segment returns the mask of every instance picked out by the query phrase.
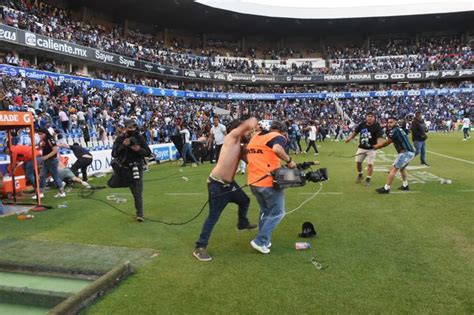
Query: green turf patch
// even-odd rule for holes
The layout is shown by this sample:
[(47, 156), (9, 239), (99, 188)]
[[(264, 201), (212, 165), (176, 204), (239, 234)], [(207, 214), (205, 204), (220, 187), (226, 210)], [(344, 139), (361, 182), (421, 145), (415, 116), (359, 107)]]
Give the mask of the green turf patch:
[[(102, 275), (118, 264), (129, 260), (133, 266), (140, 266), (152, 257), (157, 251), (150, 249), (139, 249), (110, 246), (87, 245), (68, 243), (47, 241), (12, 239), (2, 239), (0, 242), (0, 268), (12, 270), (16, 268), (23, 270), (40, 271), (78, 275)], [(0, 285), (4, 282), (0, 281)]]
[[(325, 142), (320, 149), (321, 156), (292, 155), (298, 162), (317, 159), (329, 170), (330, 180), (324, 184), (320, 194), (297, 211), (285, 217), (273, 234), (271, 254), (264, 256), (254, 251), (249, 244), (256, 231), (236, 232), (237, 207), (230, 204), (223, 212), (213, 232), (208, 249), (214, 260), (209, 263), (201, 263), (191, 256), (208, 209), (196, 220), (184, 226), (168, 226), (151, 222), (139, 224), (134, 221), (133, 199), (127, 195), (128, 203), (112, 204), (128, 214), (123, 214), (100, 202), (90, 199), (83, 199), (71, 192), (66, 199), (68, 208), (50, 210), (36, 214), (35, 219), (21, 222), (12, 217), (1, 219), (0, 239), (14, 238), (23, 240), (20, 246), (7, 239), (8, 246), (0, 245), (1, 260), (5, 249), (13, 261), (59, 261), (69, 256), (75, 258), (66, 264), (80, 270), (81, 264), (73, 261), (81, 258), (72, 247), (55, 256), (50, 254), (51, 246), (39, 251), (34, 259), (28, 259), (30, 252), (35, 253), (35, 244), (94, 244), (98, 246), (140, 249), (158, 249), (161, 257), (141, 266), (116, 289), (87, 310), (91, 314), (220, 313), (274, 313), (278, 314), (351, 313), (413, 313), (474, 314), (474, 231), (473, 164), (427, 153), (429, 168), (413, 170), (411, 188), (413, 192), (379, 196), (373, 191), (384, 184), (387, 175), (385, 171), (374, 172), (372, 185), (368, 187), (354, 183), (357, 176), (353, 159), (332, 157), (329, 153), (335, 151), (345, 156), (356, 153), (356, 143)], [(181, 168), (176, 163), (155, 166), (145, 174), (144, 197), (145, 217), (173, 222), (185, 221), (197, 213), (207, 197), (206, 180), (212, 166), (207, 164), (194, 168)], [(461, 133), (430, 134), (427, 143), (427, 150), (469, 161), (474, 161), (474, 142), (463, 142)], [(314, 222), (319, 236), (311, 241), (312, 251), (295, 251), (294, 246), (304, 221)], [(285, 191), (287, 210), (293, 209), (320, 187), (311, 183), (304, 187)], [(92, 196), (104, 201), (111, 193), (130, 193), (128, 189), (103, 189)], [(384, 149), (387, 160), (378, 159), (374, 167), (389, 168), (394, 150), (390, 147)], [(251, 200), (249, 215), (252, 222), (258, 221), (258, 205), (247, 188)], [(313, 255), (330, 266), (324, 271), (317, 270), (310, 260)], [(46, 194), (45, 204), (57, 205), (53, 191)], [(93, 185), (105, 184), (108, 177), (92, 180)], [(238, 174), (235, 179), (242, 185), (247, 176)], [(440, 184), (438, 178), (453, 180), (451, 185)], [(103, 259), (97, 252), (89, 262), (95, 268), (94, 258)], [(410, 166), (421, 166), (417, 156)], [(395, 191), (401, 181), (394, 182)]]
[(47, 313), (49, 308), (45, 308), (25, 305), (21, 305), (9, 303), (6, 303), (0, 302), (0, 314), (19, 315), (43, 315)]

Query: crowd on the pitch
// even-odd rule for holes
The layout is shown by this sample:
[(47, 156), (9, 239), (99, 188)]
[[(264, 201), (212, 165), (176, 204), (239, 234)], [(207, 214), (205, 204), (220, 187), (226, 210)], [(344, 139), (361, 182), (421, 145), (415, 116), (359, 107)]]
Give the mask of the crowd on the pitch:
[(150, 34), (144, 34), (137, 31), (125, 31), (120, 28), (107, 29), (103, 26), (73, 20), (68, 11), (37, 1), (31, 3), (24, 0), (3, 0), (1, 16), (3, 23), (41, 34), (141, 60), (187, 69), (223, 72), (232, 72), (258, 74), (296, 74), (303, 75), (327, 73), (336, 74), (345, 73), (447, 70), (472, 68), (472, 52), (470, 44), (455, 36), (436, 37), (413, 39), (404, 39), (385, 41), (375, 41), (365, 47), (347, 48), (327, 47), (326, 52), (328, 67), (318, 68), (310, 62), (288, 64), (284, 58), (304, 56), (287, 47), (278, 51), (272, 50), (263, 52), (270, 58), (280, 60), (277, 64), (266, 65), (264, 61), (256, 62), (255, 48), (250, 48), (246, 55), (235, 49), (231, 52), (233, 57), (247, 57), (243, 58), (222, 57), (216, 50), (190, 49), (188, 44), (178, 40), (173, 40), (170, 46), (165, 46), (163, 41), (157, 40)]

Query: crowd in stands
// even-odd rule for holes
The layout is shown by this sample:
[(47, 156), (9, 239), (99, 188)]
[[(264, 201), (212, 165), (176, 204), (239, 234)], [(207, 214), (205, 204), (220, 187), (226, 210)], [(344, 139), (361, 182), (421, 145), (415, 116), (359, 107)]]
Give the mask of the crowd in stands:
[(362, 47), (340, 49), (328, 47), (327, 51), (329, 66), (325, 68), (315, 68), (311, 62), (300, 64), (287, 64), (284, 58), (304, 55), (288, 48), (266, 51), (264, 56), (281, 61), (276, 64), (266, 65), (264, 61), (257, 62), (255, 50), (244, 58), (219, 57), (215, 50), (190, 50), (188, 46), (177, 40), (173, 41), (171, 46), (165, 47), (163, 41), (157, 40), (152, 35), (115, 28), (109, 30), (102, 26), (91, 22), (75, 21), (67, 11), (38, 1), (30, 2), (26, 0), (1, 0), (1, 18), (3, 23), (41, 34), (141, 60), (188, 69), (223, 72), (231, 72), (261, 74), (298, 74), (302, 75), (328, 73), (341, 73), (409, 71), (444, 70), (472, 68), (472, 51), (470, 45), (456, 36), (425, 38), (419, 38), (416, 42), (408, 40), (393, 40), (388, 42), (376, 42), (369, 44), (367, 49)]
[(468, 69), (472, 68), (473, 57), (471, 47), (469, 43), (463, 43), (458, 37), (452, 36), (440, 37), (420, 38), (418, 44), (411, 44), (404, 41), (397, 41), (379, 42), (369, 45), (368, 49), (360, 47), (354, 48), (333, 49), (328, 46), (330, 72), (335, 74), (350, 73), (393, 72), (407, 72)]
[(58, 134), (84, 138), (86, 144), (92, 138), (107, 142), (120, 126), (125, 117), (134, 117), (150, 142), (169, 142), (171, 136), (177, 132), (174, 122), (179, 119), (185, 122), (196, 139), (208, 135), (213, 116), (225, 110), (228, 114), (221, 115), (221, 121), (227, 123), (236, 118), (256, 117), (260, 119), (274, 119), (297, 122), (302, 128), (313, 121), (329, 135), (338, 135), (341, 130), (343, 136), (349, 132), (355, 123), (361, 121), (368, 110), (375, 111), (382, 122), (391, 115), (403, 118), (410, 117), (416, 110), (421, 110), (431, 129), (440, 130), (451, 129), (460, 118), (467, 114), (474, 115), (472, 94), (453, 94), (441, 96), (403, 96), (376, 98), (355, 98), (349, 99), (257, 101), (210, 101), (141, 95), (126, 91), (113, 89), (105, 90), (81, 86), (65, 82), (57, 84), (49, 78), (43, 81), (30, 79), (19, 76), (15, 77), (0, 75), (0, 110), (29, 110), (35, 114), (38, 127), (56, 129)]

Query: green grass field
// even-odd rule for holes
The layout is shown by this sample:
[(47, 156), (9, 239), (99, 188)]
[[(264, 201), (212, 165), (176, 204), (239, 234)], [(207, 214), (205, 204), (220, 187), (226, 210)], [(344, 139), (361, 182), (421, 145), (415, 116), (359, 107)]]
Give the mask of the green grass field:
[[(347, 313), (413, 313), (474, 314), (474, 141), (462, 142), (460, 133), (450, 134), (429, 134), (427, 150), (458, 159), (427, 153), (429, 168), (419, 168), (419, 157), (412, 162), (410, 193), (379, 195), (373, 191), (383, 184), (395, 152), (392, 147), (385, 148), (378, 157), (371, 187), (355, 184), (356, 173), (353, 159), (328, 156), (333, 151), (347, 156), (355, 152), (357, 143), (325, 142), (317, 159), (329, 170), (330, 181), (324, 183), (321, 193), (297, 211), (287, 216), (274, 232), (271, 253), (263, 256), (248, 245), (256, 232), (236, 232), (236, 205), (231, 205), (224, 211), (212, 235), (208, 249), (214, 260), (209, 263), (199, 262), (191, 255), (207, 211), (196, 220), (184, 226), (170, 226), (149, 222), (141, 224), (97, 201), (81, 198), (71, 192), (67, 198), (68, 208), (54, 209), (37, 214), (34, 220), (20, 222), (11, 216), (0, 220), (0, 240), (8, 238), (153, 249), (159, 252), (159, 256), (143, 265), (116, 289), (87, 310), (87, 314), (218, 313), (284, 314)], [(175, 222), (187, 220), (200, 209), (207, 196), (205, 180), (211, 168), (210, 164), (182, 170), (174, 162), (153, 167), (145, 176), (145, 215), (151, 218)], [(306, 186), (286, 190), (286, 208), (290, 211), (320, 188), (319, 184), (310, 183)], [(294, 243), (301, 240), (297, 236), (304, 221), (314, 222), (319, 237), (309, 240), (314, 247), (308, 251), (295, 251)], [(128, 203), (115, 205), (131, 214), (134, 212), (132, 195), (126, 195)], [(126, 189), (113, 190), (107, 189), (96, 193), (94, 197), (101, 199), (112, 193), (129, 193)], [(252, 195), (250, 217), (254, 223), (258, 216), (258, 205)], [(313, 255), (329, 267), (321, 272), (310, 262)], [(297, 161), (312, 160), (314, 155), (297, 155)], [(45, 204), (58, 204), (49, 191)], [(452, 179), (452, 185), (440, 185), (441, 178)], [(247, 177), (237, 174), (236, 181), (243, 184)], [(105, 178), (93, 180), (94, 185), (105, 183)], [(395, 189), (401, 183), (397, 179)]]

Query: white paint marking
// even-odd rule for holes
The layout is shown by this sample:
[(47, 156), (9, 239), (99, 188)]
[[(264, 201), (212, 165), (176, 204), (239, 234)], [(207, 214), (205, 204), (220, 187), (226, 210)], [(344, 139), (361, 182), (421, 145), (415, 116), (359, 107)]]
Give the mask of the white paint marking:
[(442, 154), (431, 151), (426, 151), (429, 153), (443, 157), (459, 161), (467, 163), (472, 164), (474, 165), (474, 161), (470, 161), (454, 157), (447, 155)]
[(457, 190), (460, 192), (474, 192), (474, 189), (470, 189), (468, 190)]

